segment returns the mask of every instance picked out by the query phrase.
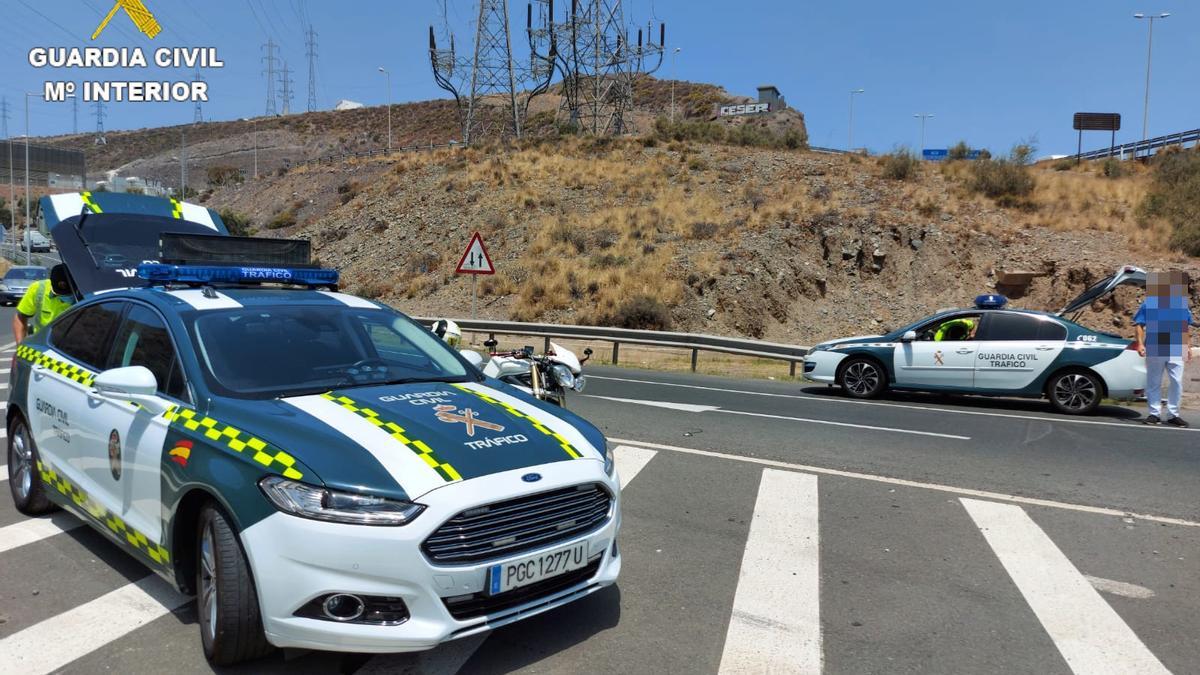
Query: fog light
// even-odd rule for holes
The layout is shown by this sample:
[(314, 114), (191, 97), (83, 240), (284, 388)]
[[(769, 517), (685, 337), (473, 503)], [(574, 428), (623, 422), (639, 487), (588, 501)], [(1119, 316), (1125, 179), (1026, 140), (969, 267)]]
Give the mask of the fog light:
[(334, 594), (326, 598), (322, 605), (322, 612), (328, 618), (340, 622), (353, 621), (359, 618), (364, 613), (364, 602), (356, 596), (348, 594)]

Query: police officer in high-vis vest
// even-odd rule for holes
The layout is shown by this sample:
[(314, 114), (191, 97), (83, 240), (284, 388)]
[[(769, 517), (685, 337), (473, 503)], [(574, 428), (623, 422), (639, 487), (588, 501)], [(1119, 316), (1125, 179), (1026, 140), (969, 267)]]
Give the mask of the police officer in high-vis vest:
[(73, 305), (75, 299), (66, 267), (60, 263), (51, 268), (48, 279), (39, 280), (30, 285), (17, 306), (17, 311), (14, 315), (13, 326), (15, 340), (18, 344), (23, 341), (29, 331), (36, 333)]

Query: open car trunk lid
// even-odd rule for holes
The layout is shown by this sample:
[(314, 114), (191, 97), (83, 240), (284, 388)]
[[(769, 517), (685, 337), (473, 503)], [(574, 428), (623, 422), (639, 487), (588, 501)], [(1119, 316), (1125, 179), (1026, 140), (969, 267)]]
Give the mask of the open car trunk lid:
[(171, 199), (119, 193), (85, 193), (50, 195), (40, 200), (42, 226), (53, 239), (80, 296), (111, 289), (145, 285), (149, 282), (136, 277), (137, 266), (144, 262), (158, 262), (160, 235), (165, 232), (229, 235), (217, 213), (204, 207)]
[(1101, 280), (1089, 287), (1057, 313), (1058, 316), (1063, 316), (1081, 311), (1094, 302), (1107, 296), (1123, 285), (1134, 285), (1145, 288), (1146, 282), (1146, 270), (1135, 266), (1127, 265), (1120, 268), (1113, 274)]

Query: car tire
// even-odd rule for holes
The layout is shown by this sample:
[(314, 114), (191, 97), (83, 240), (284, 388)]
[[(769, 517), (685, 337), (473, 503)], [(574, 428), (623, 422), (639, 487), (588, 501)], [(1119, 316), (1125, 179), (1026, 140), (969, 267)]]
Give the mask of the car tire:
[(42, 515), (57, 509), (47, 496), (44, 483), (40, 478), (39, 456), (26, 422), (18, 415), (13, 418), (8, 430), (8, 474), (10, 489), (15, 507), (23, 514), (33, 516)]
[(887, 388), (887, 376), (882, 366), (874, 359), (859, 357), (850, 357), (842, 367), (838, 379), (843, 391), (852, 398), (867, 399), (875, 398), (881, 395)]
[(265, 638), (258, 598), (247, 560), (236, 534), (221, 509), (210, 502), (200, 513), (196, 536), (196, 581), (197, 605), (203, 650), (207, 659), (215, 665), (226, 666), (265, 656), (274, 649)]
[(1092, 414), (1098, 407), (1103, 397), (1103, 384), (1096, 375), (1082, 371), (1066, 371), (1054, 375), (1047, 383), (1046, 394), (1055, 410), (1061, 413), (1077, 415)]

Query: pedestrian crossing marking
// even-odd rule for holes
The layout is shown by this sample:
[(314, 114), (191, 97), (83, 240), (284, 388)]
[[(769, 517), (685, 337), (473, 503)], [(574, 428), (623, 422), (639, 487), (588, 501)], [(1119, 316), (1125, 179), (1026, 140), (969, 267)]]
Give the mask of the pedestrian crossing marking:
[(621, 445), (614, 448), (613, 453), (621, 488), (624, 489), (633, 479), (654, 457), (657, 453), (652, 450), (630, 446)]
[(959, 499), (1072, 670), (1079, 675), (1170, 674), (1124, 621), (1025, 511), (1020, 506), (965, 498)]
[(748, 673), (778, 673), (819, 674), (822, 668), (819, 573), (818, 478), (809, 474), (764, 468), (746, 544), (719, 672), (723, 674)]
[[(82, 520), (66, 512), (60, 512), (48, 517), (24, 520), (4, 527), (0, 527), (0, 553), (33, 543), (77, 528), (85, 524)], [(7, 481), (7, 470), (4, 474)]]

